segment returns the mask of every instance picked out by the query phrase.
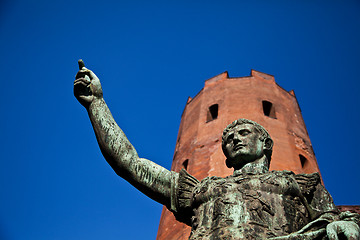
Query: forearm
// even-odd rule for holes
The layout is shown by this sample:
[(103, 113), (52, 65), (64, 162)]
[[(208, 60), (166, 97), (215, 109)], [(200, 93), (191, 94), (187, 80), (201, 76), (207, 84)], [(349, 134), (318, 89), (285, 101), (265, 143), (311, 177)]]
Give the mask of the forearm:
[(87, 109), (100, 148), (106, 160), (118, 175), (126, 180), (135, 187), (149, 197), (162, 204), (168, 205), (170, 201), (170, 194), (172, 174), (175, 174), (160, 166), (146, 159), (139, 158), (135, 149), (128, 140), (125, 134), (116, 123), (110, 111), (103, 98), (98, 98), (93, 101)]
[(131, 161), (135, 161), (138, 157), (137, 153), (135, 149), (128, 140), (124, 133), (117, 124), (114, 119), (110, 111), (103, 98), (99, 98), (101, 99), (96, 99), (92, 102), (87, 110), (99, 145), (102, 152), (105, 158), (114, 170), (116, 172), (120, 175), (126, 174), (125, 168), (130, 165)]

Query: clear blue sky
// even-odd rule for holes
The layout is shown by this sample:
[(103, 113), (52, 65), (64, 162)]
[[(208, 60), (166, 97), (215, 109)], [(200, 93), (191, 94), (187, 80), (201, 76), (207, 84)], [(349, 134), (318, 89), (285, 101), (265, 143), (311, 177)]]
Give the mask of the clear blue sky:
[(0, 5), (0, 65), (1, 83), (0, 106), (1, 160), (0, 177), (0, 239), (12, 240), (87, 239), (155, 239), (162, 206), (144, 196), (115, 174), (102, 157), (86, 112), (73, 96), (72, 89), (74, 77), (78, 69), (76, 60), (83, 58), (87, 67), (93, 70), (102, 81), (105, 98), (115, 117), (140, 155), (170, 169), (181, 114), (188, 96), (195, 96), (202, 88), (205, 80), (227, 70), (232, 77), (249, 75), (251, 68), (274, 75), (277, 83), (287, 90), (295, 90), (326, 186), (334, 198), (336, 204), (360, 204), (359, 177), (359, 131), (360, 1), (135, 1), (35, 1), (1, 0)]

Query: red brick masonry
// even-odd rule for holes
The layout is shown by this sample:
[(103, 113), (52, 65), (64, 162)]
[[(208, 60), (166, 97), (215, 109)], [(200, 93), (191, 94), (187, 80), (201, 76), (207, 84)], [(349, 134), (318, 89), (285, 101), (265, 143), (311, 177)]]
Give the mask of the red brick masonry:
[(341, 212), (348, 211), (355, 213), (359, 213), (360, 215), (360, 205), (338, 205), (337, 207)]

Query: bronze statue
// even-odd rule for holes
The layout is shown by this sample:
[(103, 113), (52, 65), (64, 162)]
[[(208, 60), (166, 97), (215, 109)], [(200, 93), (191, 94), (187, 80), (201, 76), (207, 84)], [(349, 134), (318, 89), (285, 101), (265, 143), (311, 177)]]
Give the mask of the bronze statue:
[(74, 95), (87, 110), (101, 150), (106, 160), (118, 175), (126, 180), (143, 193), (154, 200), (164, 205), (173, 212), (176, 218), (192, 227), (190, 239), (226, 239), (230, 240), (255, 239), (360, 239), (360, 215), (348, 212), (340, 213), (335, 206), (331, 197), (321, 183), (319, 174), (295, 174), (289, 171), (269, 171), (273, 142), (267, 131), (260, 125), (250, 120), (244, 119), (236, 120), (223, 131), (222, 146), (224, 153), (227, 158), (226, 165), (235, 169), (233, 175), (224, 178), (220, 177), (208, 177), (200, 181), (193, 177), (183, 169), (179, 173), (168, 170), (146, 159), (139, 157), (135, 149), (128, 140), (113, 118), (104, 100), (100, 81), (92, 71), (86, 69), (83, 62), (79, 59), (79, 68), (74, 85)]

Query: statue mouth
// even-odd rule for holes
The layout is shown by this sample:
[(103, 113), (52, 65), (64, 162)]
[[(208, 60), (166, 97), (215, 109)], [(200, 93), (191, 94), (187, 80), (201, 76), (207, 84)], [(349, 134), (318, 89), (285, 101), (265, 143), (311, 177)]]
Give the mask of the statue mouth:
[(237, 144), (239, 145), (235, 145), (233, 149), (235, 150), (235, 151), (240, 149), (246, 146), (243, 144)]

